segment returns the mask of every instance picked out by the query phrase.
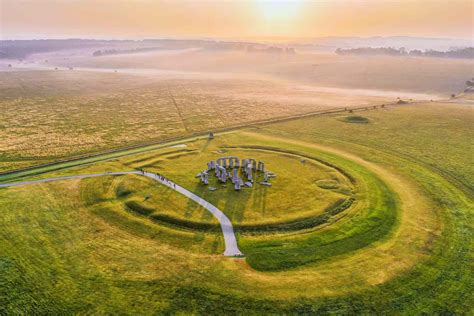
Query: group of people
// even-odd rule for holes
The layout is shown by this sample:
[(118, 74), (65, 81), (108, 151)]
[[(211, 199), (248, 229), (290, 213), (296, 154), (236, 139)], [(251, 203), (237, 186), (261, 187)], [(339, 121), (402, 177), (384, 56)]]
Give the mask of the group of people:
[[(165, 183), (166, 183), (174, 188), (176, 188), (176, 184), (170, 180), (168, 179), (164, 176), (157, 173), (150, 173), (153, 174), (159, 178), (159, 180)], [(145, 170), (141, 168), (139, 170), (144, 176), (145, 174)]]

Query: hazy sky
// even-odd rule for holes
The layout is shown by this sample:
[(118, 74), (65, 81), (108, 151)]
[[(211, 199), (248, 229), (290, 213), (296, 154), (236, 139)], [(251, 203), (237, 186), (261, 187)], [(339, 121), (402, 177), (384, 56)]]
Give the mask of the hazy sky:
[(302, 0), (270, 1), (249, 0), (243, 1), (177, 0), (0, 0), (0, 37), (4, 39), (19, 38), (72, 37), (105, 38), (182, 37), (211, 37), (234, 38), (269, 37), (365, 36), (385, 36), (398, 35), (442, 37), (472, 38), (474, 23), (473, 1), (457, 0), (344, 0), (306, 1)]

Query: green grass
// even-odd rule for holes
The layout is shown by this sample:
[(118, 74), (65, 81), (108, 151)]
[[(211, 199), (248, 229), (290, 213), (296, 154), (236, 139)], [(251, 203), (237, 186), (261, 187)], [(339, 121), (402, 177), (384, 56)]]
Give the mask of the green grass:
[[(371, 124), (346, 124), (339, 115), (281, 123), (218, 136), (214, 141), (187, 141), (189, 154), (183, 155), (183, 149), (158, 148), (91, 164), (39, 174), (33, 171), (36, 178), (56, 175), (132, 169), (148, 163), (150, 169), (166, 175), (220, 207), (239, 229), (238, 241), (247, 261), (222, 257), (223, 245), (221, 232), (192, 226), (186, 228), (187, 223), (214, 224), (209, 214), (164, 188), (138, 176), (108, 177), (48, 183), (0, 190), (0, 314), (26, 313), (45, 314), (79, 313), (150, 314), (154, 313), (259, 314), (469, 314), (474, 306), (473, 252), (472, 151), (472, 118), (469, 106), (422, 104), (415, 106), (364, 112)], [(236, 193), (230, 188), (220, 188), (214, 193), (199, 184), (194, 176), (209, 158), (219, 156), (218, 149), (241, 156), (248, 154), (268, 161), (267, 167), (278, 175), (264, 198), (256, 188)], [(299, 170), (301, 184), (279, 187), (291, 170)], [(319, 225), (307, 224), (327, 214), (332, 215)], [(283, 203), (290, 198), (298, 202), (293, 209)], [(126, 207), (133, 204), (135, 212)]]
[(465, 163), (472, 153), (472, 144), (468, 140), (474, 138), (474, 132), (472, 128), (472, 108), (468, 105), (459, 105), (433, 102), (399, 108), (395, 110), (388, 108), (365, 112), (364, 116), (368, 118), (372, 124), (346, 124), (340, 120), (344, 115), (338, 115), (331, 117), (315, 118), (275, 125), (279, 128), (270, 128), (273, 134), (298, 138), (320, 143), (334, 144), (336, 139), (340, 139), (339, 146), (363, 146), (360, 151), (367, 151), (372, 148), (397, 155), (408, 159), (442, 175), (458, 186), (463, 192), (472, 196), (474, 165)]
[[(120, 157), (138, 154), (144, 152), (152, 151), (161, 149), (165, 149), (169, 147), (180, 143), (183, 141), (191, 141), (195, 139), (204, 138), (202, 137), (195, 137), (191, 138), (184, 138), (180, 141), (166, 143), (121, 150), (100, 155), (84, 158), (72, 158), (71, 160), (65, 159), (66, 161), (62, 162), (60, 161), (56, 163), (48, 163), (48, 165), (12, 173), (0, 175), (0, 182), (6, 182), (19, 181), (23, 178), (39, 175), (49, 172), (56, 171), (73, 167), (87, 165), (99, 162), (115, 159)], [(126, 165), (123, 170), (129, 171), (133, 169)]]

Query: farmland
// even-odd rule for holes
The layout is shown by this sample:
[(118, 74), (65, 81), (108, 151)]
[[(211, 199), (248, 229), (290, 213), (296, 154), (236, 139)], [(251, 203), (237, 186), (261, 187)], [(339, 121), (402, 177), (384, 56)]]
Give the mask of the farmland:
[(338, 96), (334, 93), (315, 93), (302, 91), (296, 94), (291, 104), (276, 96), (267, 100), (263, 96), (277, 91), (283, 95), (289, 86), (282, 84), (270, 84), (260, 80), (251, 81), (221, 80), (159, 80), (124, 74), (77, 73), (43, 71), (25, 72), (5, 73), (0, 83), (2, 94), (0, 106), (3, 110), (0, 131), (0, 140), (3, 153), (0, 169), (7, 170), (54, 160), (66, 157), (155, 141), (185, 136), (214, 129), (232, 127), (260, 121), (348, 106), (372, 105), (396, 100), (382, 97), (355, 97), (349, 103), (346, 96)]
[(4, 70), (0, 79), (0, 110), (2, 114), (0, 125), (0, 172), (51, 162), (71, 157), (180, 138), (213, 130), (244, 126), (257, 122), (268, 121), (337, 109), (378, 106), (397, 102), (399, 98), (408, 101), (445, 99), (463, 88), (465, 79), (473, 76), (471, 61), (405, 58), (378, 58), (371, 60), (325, 53), (304, 52), (292, 57), (280, 58), (244, 53), (184, 50), (180, 51), (97, 57), (80, 52), (37, 54), (22, 62), (14, 61), (11, 69)]

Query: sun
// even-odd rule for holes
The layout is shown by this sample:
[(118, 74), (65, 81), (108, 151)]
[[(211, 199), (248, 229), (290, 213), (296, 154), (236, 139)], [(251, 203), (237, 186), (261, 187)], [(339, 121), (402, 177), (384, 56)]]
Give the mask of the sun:
[(297, 16), (301, 11), (305, 0), (257, 0), (256, 3), (259, 9), (267, 21), (271, 22), (275, 22), (279, 21), (293, 18)]

